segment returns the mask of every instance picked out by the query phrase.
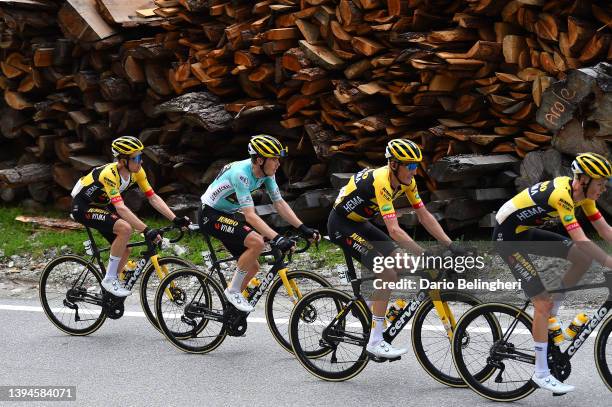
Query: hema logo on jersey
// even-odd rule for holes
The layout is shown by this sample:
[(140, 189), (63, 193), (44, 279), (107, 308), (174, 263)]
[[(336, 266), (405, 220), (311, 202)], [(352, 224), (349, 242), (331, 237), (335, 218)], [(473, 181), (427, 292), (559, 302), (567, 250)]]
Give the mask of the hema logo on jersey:
[(345, 211), (347, 212), (351, 212), (362, 203), (365, 201), (361, 198), (362, 197), (357, 196), (353, 198), (352, 198), (346, 203), (342, 206)]
[(536, 216), (542, 213), (546, 213), (546, 210), (538, 206), (536, 207), (527, 209), (522, 211), (517, 214), (517, 218), (522, 221), (524, 221), (534, 216)]

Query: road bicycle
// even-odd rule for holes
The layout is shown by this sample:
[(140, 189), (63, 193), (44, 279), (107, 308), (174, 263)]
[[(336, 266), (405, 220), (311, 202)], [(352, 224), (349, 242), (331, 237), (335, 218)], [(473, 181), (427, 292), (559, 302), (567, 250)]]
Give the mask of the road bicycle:
[[(62, 331), (71, 335), (83, 336), (91, 334), (101, 327), (107, 318), (118, 319), (123, 317), (125, 297), (121, 298), (115, 296), (103, 289), (101, 283), (106, 271), (100, 255), (111, 248), (98, 248), (90, 228), (85, 227), (89, 240), (85, 242), (89, 258), (72, 254), (58, 256), (50, 261), (45, 267), (40, 277), (39, 296), (45, 313), (51, 322)], [(152, 301), (159, 281), (175, 269), (194, 266), (190, 262), (174, 256), (159, 257), (157, 253), (159, 246), (147, 240), (128, 244), (128, 248), (146, 246), (134, 269), (124, 271), (125, 288), (132, 289), (141, 275), (143, 276), (140, 289), (140, 301), (146, 317), (155, 328), (159, 329), (156, 317), (153, 310)], [(160, 235), (177, 228), (170, 226), (160, 229)], [(183, 237), (183, 231), (179, 235), (169, 243), (176, 243)]]
[[(536, 390), (537, 386), (531, 380), (535, 363), (534, 345), (531, 331), (533, 319), (525, 312), (531, 301), (527, 301), (521, 308), (502, 303), (493, 303), (481, 304), (466, 312), (457, 324), (453, 341), (453, 356), (458, 372), (472, 390), (484, 397), (496, 401), (514, 401), (524, 398)], [(600, 377), (612, 392), (612, 315), (605, 319), (612, 307), (612, 271), (604, 272), (604, 282), (582, 285), (548, 292), (556, 293), (590, 289), (607, 288), (609, 293), (608, 297), (601, 307), (594, 313), (563, 351), (549, 337), (548, 350), (548, 364), (552, 374), (560, 381), (565, 381), (570, 375), (572, 369), (571, 359), (584, 344), (589, 336), (601, 325), (595, 341), (595, 361)], [(485, 319), (487, 324), (482, 326)]]
[[(317, 377), (329, 381), (345, 381), (359, 374), (371, 360), (382, 362), (389, 360), (369, 356), (366, 351), (372, 319), (372, 313), (361, 293), (362, 282), (374, 280), (376, 276), (357, 278), (352, 257), (344, 252), (347, 269), (345, 279), (351, 284), (353, 295), (331, 288), (318, 290), (304, 296), (292, 311), (289, 324), (290, 338), (294, 353), (304, 368)], [(465, 310), (479, 304), (479, 300), (468, 294), (459, 292), (421, 289), (399, 312), (383, 333), (384, 340), (391, 344), (413, 317), (412, 332), (412, 345), (418, 361), (428, 374), (439, 382), (452, 387), (466, 387), (453, 367), (450, 355), (450, 346), (456, 321)], [(421, 276), (436, 282), (451, 275), (449, 270), (422, 270)]]
[[(221, 268), (221, 264), (237, 260), (235, 257), (217, 259), (208, 235), (204, 234), (204, 238), (209, 248), (212, 265), (207, 272), (191, 268), (178, 270), (165, 278), (160, 282), (155, 300), (155, 309), (158, 316), (161, 330), (170, 342), (180, 350), (190, 353), (207, 353), (217, 348), (227, 336), (243, 336), (247, 330), (247, 320), (248, 314), (240, 311), (227, 302), (223, 291), (228, 285)], [(288, 319), (294, 304), (307, 293), (322, 287), (331, 287), (330, 283), (322, 276), (307, 270), (299, 270), (289, 271), (287, 267), (291, 261), (292, 253), (282, 253), (275, 248), (261, 255), (265, 258), (274, 257), (267, 263), (273, 267), (264, 273), (259, 285), (252, 288), (246, 295), (251, 305), (255, 306), (267, 291), (265, 310), (266, 319), (271, 333), (284, 350), (292, 351), (288, 336)], [(306, 252), (311, 245), (307, 240), (304, 247), (295, 251), (295, 254)]]

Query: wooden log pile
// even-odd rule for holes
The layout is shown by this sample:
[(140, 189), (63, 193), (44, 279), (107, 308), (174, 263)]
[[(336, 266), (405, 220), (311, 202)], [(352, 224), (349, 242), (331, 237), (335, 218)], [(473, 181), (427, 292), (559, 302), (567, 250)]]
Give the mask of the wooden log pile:
[[(66, 205), (68, 190), (81, 173), (109, 160), (109, 140), (120, 134), (137, 134), (147, 145), (147, 171), (160, 194), (174, 196), (177, 204), (202, 192), (224, 163), (243, 156), (244, 143), (254, 132), (265, 132), (278, 136), (289, 145), (291, 158), (282, 165), (288, 198), (313, 205), (307, 191), (328, 186), (330, 174), (384, 163), (384, 143), (395, 136), (409, 138), (421, 143), (426, 156), (419, 171), (425, 182), (420, 188), (434, 193), (449, 186), (432, 173), (432, 164), (456, 154), (508, 154), (522, 158), (529, 152), (549, 148), (560, 130), (535, 119), (545, 93), (556, 81), (567, 80), (573, 70), (612, 60), (612, 5), (606, 0), (264, 0), (257, 2), (242, 0), (141, 0), (129, 2), (114, 0), (4, 0), (0, 2), (0, 87), (4, 96), (1, 109), (0, 142), (8, 147), (0, 155), (0, 163), (15, 159), (17, 167), (33, 164), (49, 165), (56, 189), (47, 181), (39, 181), (38, 201), (52, 198)], [(584, 123), (583, 115), (597, 131), (581, 132), (579, 146), (595, 137), (599, 146), (608, 150), (608, 115), (593, 113), (605, 109), (610, 99), (591, 88), (572, 114), (575, 123)], [(476, 198), (505, 195), (500, 191), (474, 192)], [(508, 189), (510, 185), (501, 181), (486, 187)], [(24, 188), (23, 183), (4, 183), (4, 188)], [(23, 196), (0, 191), (3, 200)], [(330, 193), (324, 189), (316, 196), (325, 197)]]

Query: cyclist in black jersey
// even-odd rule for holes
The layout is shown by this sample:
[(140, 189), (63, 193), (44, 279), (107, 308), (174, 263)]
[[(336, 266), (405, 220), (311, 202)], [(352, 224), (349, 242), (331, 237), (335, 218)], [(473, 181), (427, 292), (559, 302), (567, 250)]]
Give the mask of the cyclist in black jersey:
[[(606, 157), (593, 153), (585, 153), (577, 156), (571, 165), (575, 177), (558, 177), (553, 180), (541, 182), (522, 191), (502, 206), (496, 216), (496, 226), (493, 233), (497, 251), (508, 265), (516, 278), (521, 280), (526, 295), (531, 298), (535, 308), (532, 329), (532, 334), (535, 342), (536, 364), (532, 380), (541, 388), (557, 393), (565, 393), (575, 390), (573, 386), (561, 382), (550, 373), (547, 360), (548, 332), (548, 318), (556, 315), (563, 299), (563, 295), (557, 295), (553, 298), (547, 293), (528, 254), (565, 258), (571, 262), (571, 266), (562, 278), (561, 287), (570, 287), (576, 285), (590, 265), (593, 259), (608, 268), (612, 267), (612, 257), (608, 255), (587, 237), (576, 219), (575, 208), (581, 207), (600, 236), (608, 242), (612, 241), (612, 229), (597, 209), (595, 202), (605, 190), (612, 173), (612, 167)], [(547, 221), (556, 218), (560, 219), (570, 237), (537, 228)], [(545, 245), (538, 242), (550, 242)]]
[(105, 290), (118, 297), (125, 297), (132, 293), (118, 281), (118, 271), (123, 269), (128, 259), (130, 251), (126, 246), (134, 229), (143, 232), (146, 238), (152, 241), (160, 240), (157, 230), (148, 227), (123, 203), (121, 193), (137, 184), (152, 205), (157, 211), (180, 227), (187, 227), (190, 223), (188, 218), (177, 217), (160, 196), (155, 194), (147, 180), (145, 172), (141, 165), (144, 146), (139, 139), (129, 136), (116, 138), (112, 143), (112, 151), (116, 161), (96, 168), (77, 182), (72, 191), (72, 215), (75, 220), (100, 232), (111, 244), (109, 263), (102, 284)]
[[(461, 247), (447, 236), (439, 223), (426, 208), (419, 195), (414, 177), (422, 157), (421, 151), (418, 145), (410, 140), (394, 139), (387, 144), (386, 151), (389, 165), (376, 169), (365, 169), (354, 175), (341, 190), (328, 219), (328, 231), (331, 241), (340, 246), (346, 254), (356, 259), (368, 269), (373, 270), (375, 259), (394, 255), (400, 250), (400, 246), (415, 255), (423, 255), (423, 250), (400, 226), (397, 220), (393, 201), (402, 195), (406, 196), (417, 214), (419, 221), (431, 235), (440, 242), (458, 252), (462, 251)], [(385, 322), (385, 316), (391, 290), (386, 288), (376, 290), (372, 301), (373, 321), (369, 340), (366, 350), (372, 356), (387, 359), (396, 359), (408, 349), (397, 349), (382, 339)], [(381, 280), (388, 282), (397, 280), (397, 269), (385, 269), (380, 275)], [(376, 227), (368, 221), (381, 213), (388, 235)]]

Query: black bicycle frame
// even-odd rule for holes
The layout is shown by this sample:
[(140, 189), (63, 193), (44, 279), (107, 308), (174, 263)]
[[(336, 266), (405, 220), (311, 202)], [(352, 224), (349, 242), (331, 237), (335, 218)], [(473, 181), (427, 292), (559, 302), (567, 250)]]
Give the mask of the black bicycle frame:
[[(580, 347), (582, 347), (590, 335), (604, 321), (606, 316), (612, 309), (612, 272), (608, 272), (604, 274), (605, 281), (601, 283), (588, 284), (567, 288), (548, 291), (552, 294), (557, 293), (563, 293), (580, 290), (600, 288), (608, 288), (610, 294), (604, 303), (590, 318), (588, 322), (581, 329), (574, 338), (568, 347), (563, 353), (570, 359), (574, 356)], [(502, 342), (505, 342), (516, 326), (518, 322), (518, 315), (503, 336)], [(496, 353), (496, 355), (517, 359), (515, 354), (502, 354)], [(528, 356), (529, 360), (522, 360), (535, 365), (535, 357)], [(527, 301), (521, 311), (524, 312), (531, 301)]]
[[(423, 289), (418, 291), (415, 297), (409, 301), (405, 307), (398, 313), (393, 323), (389, 325), (383, 333), (383, 338), (387, 343), (391, 343), (395, 338), (409, 322), (416, 312), (420, 305), (428, 299), (430, 290)], [(361, 283), (367, 281), (372, 280), (376, 277), (367, 277), (362, 279), (356, 278), (356, 272), (353, 260), (349, 253), (344, 252), (345, 261), (347, 266), (348, 272), (347, 274), (350, 280), (355, 296), (355, 298), (349, 302), (345, 308), (349, 311), (359, 301), (365, 302), (361, 295), (360, 290)], [(440, 272), (433, 281), (437, 281), (441, 279), (444, 273)], [(371, 316), (371, 311), (367, 314)]]
[[(260, 255), (261, 258), (272, 254), (275, 258), (275, 262), (271, 263), (272, 267), (261, 281), (261, 283), (248, 299), (249, 303), (254, 307), (258, 302), (281, 269), (288, 266), (289, 262), (284, 262), (281, 252), (269, 251)], [(209, 274), (216, 272), (224, 290), (228, 287), (226, 279), (221, 270), (220, 265), (223, 263), (237, 260), (237, 258), (233, 256), (228, 258), (218, 259), (214, 252), (212, 243), (208, 234), (206, 233), (202, 233), (209, 250), (212, 266)], [(306, 247), (295, 252), (298, 253), (306, 251), (310, 245), (308, 243)]]

